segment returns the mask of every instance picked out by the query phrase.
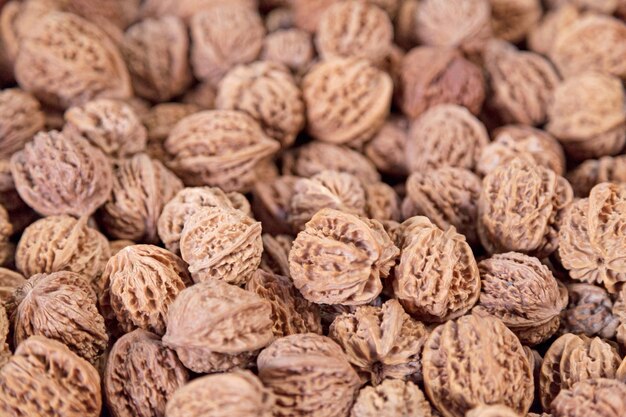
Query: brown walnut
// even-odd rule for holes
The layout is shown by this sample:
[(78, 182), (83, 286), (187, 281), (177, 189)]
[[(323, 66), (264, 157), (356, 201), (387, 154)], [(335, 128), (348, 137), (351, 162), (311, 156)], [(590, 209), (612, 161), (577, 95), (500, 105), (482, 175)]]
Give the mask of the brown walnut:
[(380, 172), (396, 177), (402, 177), (406, 176), (408, 172), (405, 153), (408, 137), (409, 122), (406, 118), (398, 116), (391, 116), (385, 123), (379, 131), (366, 145), (364, 149), (364, 153)]
[(16, 88), (0, 90), (0, 158), (9, 158), (15, 152), (23, 148), (26, 143), (31, 140), (36, 133), (44, 128), (45, 116), (41, 110), (39, 102), (29, 93)]
[(264, 232), (272, 234), (292, 234), (292, 228), (289, 222), (289, 217), (291, 200), (294, 193), (295, 185), (300, 179), (298, 177), (287, 175), (274, 177), (270, 182), (260, 181), (256, 183), (252, 192), (253, 199), (252, 206), (255, 216), (262, 224)]
[(264, 38), (263, 49), (261, 53), (261, 59), (274, 62), (281, 63), (297, 73), (301, 73), (307, 69), (315, 57), (315, 50), (313, 44), (311, 35), (307, 32), (296, 28), (286, 28), (269, 34)]
[(293, 237), (286, 235), (279, 235), (273, 236), (269, 234), (262, 234), (263, 247), (262, 260), (261, 259), (260, 269), (264, 271), (287, 277), (290, 276), (288, 257), (293, 243)]
[(566, 309), (561, 313), (561, 332), (566, 333), (583, 334), (589, 337), (598, 336), (607, 339), (613, 338), (620, 323), (618, 316), (612, 313), (613, 303), (606, 290), (600, 287), (594, 285), (577, 283), (567, 285), (569, 297), (569, 303)]
[(620, 417), (626, 407), (626, 384), (617, 380), (602, 378), (588, 380), (582, 381), (576, 384), (570, 389), (562, 390), (552, 403), (551, 409), (553, 417), (585, 417), (589, 416), (606, 417)]
[(540, 0), (489, 0), (491, 7), (491, 24), (493, 31), (495, 37), (514, 43), (520, 42), (525, 38), (529, 31), (535, 27), (542, 17), (542, 5)]
[(26, 279), (19, 273), (9, 269), (0, 267), (0, 304), (7, 304), (10, 300), (14, 291), (18, 288), (26, 283)]
[(588, 197), (593, 187), (603, 182), (620, 183), (626, 183), (626, 154), (613, 157), (606, 156), (596, 160), (587, 160), (567, 174), (567, 178), (572, 186), (576, 195), (581, 198)]
[(386, 379), (379, 385), (375, 387), (367, 386), (361, 389), (351, 411), (350, 417), (376, 417), (380, 416), (393, 417), (413, 416), (420, 417), (433, 417), (433, 412), (431, 406), (418, 386), (409, 381)]

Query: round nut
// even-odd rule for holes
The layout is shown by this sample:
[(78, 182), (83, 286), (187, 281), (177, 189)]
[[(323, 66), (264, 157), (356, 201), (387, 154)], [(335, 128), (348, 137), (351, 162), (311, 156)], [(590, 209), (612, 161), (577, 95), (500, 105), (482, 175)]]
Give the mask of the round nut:
[(148, 146), (150, 146), (150, 142), (155, 143), (159, 143), (162, 147), (162, 142), (166, 140), (172, 130), (179, 121), (192, 114), (200, 111), (200, 109), (196, 104), (176, 103), (163, 103), (156, 105), (149, 110), (149, 112), (142, 117), (142, 123), (146, 126), (148, 135), (149, 142)]
[(514, 43), (518, 43), (524, 39), (530, 30), (534, 28), (540, 20), (542, 16), (542, 6), (540, 0), (489, 0), (491, 7), (491, 24), (495, 37)]
[(273, 236), (269, 234), (262, 234), (263, 248), (263, 253), (260, 268), (264, 271), (288, 277), (290, 276), (288, 257), (293, 243), (293, 238), (288, 235), (279, 235)]
[(311, 35), (307, 32), (299, 29), (282, 29), (269, 34), (264, 38), (263, 49), (261, 53), (261, 60), (276, 62), (284, 65), (296, 72), (302, 72), (308, 68), (315, 56), (315, 50), (313, 44)]
[(157, 17), (172, 15), (179, 17), (187, 22), (195, 15), (204, 10), (226, 6), (235, 3), (253, 10), (258, 9), (258, 0), (144, 0), (142, 6), (142, 16)]
[(11, 298), (14, 291), (19, 287), (26, 283), (26, 279), (19, 273), (6, 268), (0, 268), (0, 304), (7, 304)]
[(65, 0), (63, 4), (65, 10), (69, 11), (85, 18), (93, 21), (101, 25), (112, 24), (121, 29), (125, 28), (138, 18), (140, 4), (141, 0), (114, 0), (104, 3), (99, 3), (88, 0)]
[(399, 197), (394, 189), (386, 183), (382, 182), (378, 182), (371, 184), (364, 184), (365, 197), (366, 201), (366, 212), (368, 217), (382, 222), (391, 221), (397, 221), (401, 218)]
[(556, 9), (564, 7), (567, 5), (571, 5), (575, 6), (581, 10), (609, 15), (614, 13), (618, 7), (620, 0), (546, 0), (546, 6), (551, 9)]
[(44, 128), (45, 116), (41, 110), (39, 102), (29, 93), (16, 88), (0, 91), (0, 158), (9, 158), (15, 152), (23, 148), (26, 143), (31, 140), (36, 133)]
[(9, 218), (9, 214), (4, 207), (0, 204), (0, 265), (6, 263), (11, 257), (11, 244), (10, 239), (13, 232), (13, 228)]
[(588, 197), (593, 187), (603, 182), (620, 183), (626, 183), (626, 155), (611, 157), (606, 156), (596, 160), (589, 160), (585, 161), (572, 171), (567, 174), (567, 178), (571, 185), (576, 195), (581, 198)]
[(198, 84), (194, 87), (190, 89), (183, 95), (182, 100), (183, 103), (191, 104), (199, 107), (204, 110), (209, 110), (215, 108), (215, 104), (216, 92), (214, 87), (209, 83), (205, 82)]
[(111, 256), (115, 255), (119, 252), (126, 247), (130, 246), (135, 245), (135, 242), (128, 240), (124, 239), (121, 239), (117, 240), (109, 241), (109, 245)]
[(612, 314), (613, 303), (606, 290), (597, 286), (588, 284), (568, 284), (569, 303), (566, 309), (561, 313), (561, 326), (560, 331), (563, 333), (583, 334), (589, 337), (598, 336), (607, 339), (611, 339), (615, 336), (616, 330), (620, 323), (619, 316)]
[(580, 10), (576, 7), (570, 4), (566, 4), (557, 9), (549, 11), (535, 27), (529, 32), (527, 41), (529, 49), (537, 53), (544, 55), (549, 55), (550, 51), (559, 35), (578, 19), (580, 15)]
[(576, 384), (570, 389), (562, 390), (552, 403), (551, 409), (554, 417), (584, 417), (588, 416), (609, 417), (619, 417), (623, 412), (626, 407), (626, 384), (617, 380), (602, 378), (598, 378), (580, 382)]
[(520, 415), (516, 412), (510, 408), (504, 405), (498, 404), (494, 405), (481, 405), (472, 409), (466, 413), (466, 417), (519, 417)]
[(300, 180), (297, 177), (288, 175), (282, 175), (268, 182), (257, 182), (252, 191), (253, 201), (252, 205), (255, 216), (262, 223), (263, 231), (272, 234), (292, 234), (292, 228), (288, 221), (290, 210), (291, 199), (294, 193), (295, 184)]
[(408, 139), (408, 120), (402, 117), (397, 117), (391, 116), (385, 123), (378, 133), (365, 146), (364, 153), (373, 163), (380, 172), (396, 177), (402, 177), (406, 176), (408, 172), (405, 153)]
[(433, 417), (433, 412), (431, 406), (418, 386), (409, 381), (386, 379), (379, 385), (375, 387), (367, 386), (361, 389), (356, 400), (351, 412), (350, 417), (377, 417), (382, 415), (391, 417), (408, 416)]

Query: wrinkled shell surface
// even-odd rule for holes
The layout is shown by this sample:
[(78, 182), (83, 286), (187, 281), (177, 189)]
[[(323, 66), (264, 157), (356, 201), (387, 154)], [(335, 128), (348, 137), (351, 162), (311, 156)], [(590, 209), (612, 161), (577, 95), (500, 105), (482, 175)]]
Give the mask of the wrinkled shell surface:
[(565, 333), (583, 334), (590, 337), (595, 336), (599, 336), (608, 339), (612, 339), (620, 322), (617, 316), (612, 314), (612, 310), (613, 304), (606, 290), (597, 286), (588, 284), (569, 284), (567, 286), (569, 297), (569, 304), (566, 309), (562, 312), (561, 319), (561, 331)]
[(0, 304), (7, 304), (15, 290), (16, 289), (26, 283), (26, 279), (19, 273), (6, 268), (0, 268)]
[(553, 401), (551, 409), (554, 417), (584, 417), (588, 416), (609, 417), (618, 417), (622, 415), (623, 411), (626, 407), (626, 384), (617, 380), (601, 378), (591, 380), (587, 380), (574, 385), (571, 389), (563, 390)]
[(361, 389), (350, 414), (351, 417), (377, 417), (381, 416), (396, 417), (409, 416), (432, 417), (433, 413), (430, 405), (419, 387), (411, 382), (387, 379), (379, 385), (375, 387), (367, 386)]
[(290, 276), (288, 257), (293, 243), (293, 237), (286, 235), (278, 235), (274, 236), (267, 234), (262, 234), (263, 248), (263, 252), (260, 267), (262, 270), (287, 277)]
[(406, 176), (408, 171), (406, 161), (405, 151), (408, 138), (408, 120), (400, 117), (396, 118), (390, 117), (379, 131), (365, 147), (364, 154), (373, 162), (377, 169), (383, 173), (394, 176), (401, 177)]
[(8, 158), (15, 152), (21, 149), (39, 131), (43, 129), (45, 121), (44, 113), (41, 110), (39, 102), (30, 94), (24, 91), (17, 89), (8, 89), (0, 91), (0, 158)]
[(311, 35), (308, 33), (299, 29), (286, 29), (276, 31), (267, 35), (264, 39), (263, 49), (261, 55), (262, 60), (280, 63), (297, 72), (305, 70), (310, 64), (315, 56), (315, 51), (312, 40)]
[(491, 7), (491, 24), (495, 37), (511, 42), (516, 43), (524, 39), (530, 30), (533, 29), (542, 17), (542, 6), (540, 0), (489, 0)]
[(567, 174), (567, 178), (571, 184), (576, 195), (580, 197), (588, 197), (592, 188), (598, 184), (605, 182), (620, 183), (626, 183), (626, 155), (612, 157), (605, 157), (595, 160), (589, 160), (585, 161), (572, 171)]

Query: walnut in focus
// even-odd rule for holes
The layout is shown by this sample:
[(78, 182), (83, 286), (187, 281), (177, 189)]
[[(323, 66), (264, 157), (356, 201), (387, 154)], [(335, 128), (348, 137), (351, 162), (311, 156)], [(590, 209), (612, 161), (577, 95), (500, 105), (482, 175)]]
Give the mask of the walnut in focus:
[(588, 197), (591, 190), (596, 185), (604, 182), (619, 183), (626, 183), (626, 154), (613, 157), (606, 156), (596, 160), (587, 160), (567, 174), (567, 178), (572, 186), (576, 195), (581, 198)]
[(495, 37), (514, 43), (522, 41), (531, 29), (533, 29), (540, 20), (542, 16), (542, 6), (540, 0), (489, 0), (491, 7), (491, 24), (493, 31)]
[(262, 260), (259, 268), (265, 271), (288, 277), (290, 276), (289, 265), (289, 255), (294, 239), (288, 235), (279, 235), (273, 236), (269, 234), (262, 234), (263, 247)]
[(364, 149), (364, 153), (380, 172), (396, 177), (402, 177), (406, 176), (408, 171), (405, 154), (406, 145), (408, 140), (408, 135), (409, 123), (406, 118), (398, 116), (391, 116), (385, 123), (379, 131), (366, 145)]
[(0, 158), (9, 158), (15, 152), (23, 148), (26, 143), (31, 140), (36, 133), (44, 128), (45, 116), (41, 109), (39, 102), (29, 93), (16, 88), (0, 90)]
[(350, 417), (377, 417), (381, 416), (392, 417), (414, 416), (425, 417), (432, 417), (433, 414), (431, 406), (418, 386), (409, 381), (386, 379), (379, 385), (375, 387), (367, 386), (361, 389), (351, 411)]
[(252, 192), (253, 199), (252, 206), (255, 216), (262, 224), (264, 232), (272, 234), (292, 234), (292, 228), (288, 221), (289, 217), (291, 200), (294, 193), (295, 184), (301, 180), (297, 177), (288, 175), (279, 176), (268, 182), (260, 181), (256, 183)]
[(263, 49), (261, 53), (261, 59), (274, 62), (281, 63), (297, 73), (300, 73), (306, 70), (313, 60), (315, 56), (315, 51), (311, 35), (307, 32), (296, 28), (279, 30), (269, 34), (264, 38)]
[(569, 303), (566, 309), (561, 313), (561, 333), (567, 333), (582, 334), (591, 337), (596, 335), (606, 339), (611, 339), (615, 336), (616, 330), (620, 323), (619, 317), (612, 314), (613, 303), (606, 290), (598, 286), (587, 284), (568, 284), (567, 288), (569, 296)]
[(7, 304), (11, 298), (14, 291), (21, 286), (26, 283), (26, 279), (19, 273), (9, 269), (0, 267), (0, 304)]
[(607, 417), (619, 417), (623, 415), (623, 410), (626, 409), (626, 384), (618, 380), (602, 378), (588, 380), (582, 381), (576, 384), (570, 389), (566, 389), (562, 390), (552, 403), (551, 409), (553, 417), (586, 417), (590, 416)]

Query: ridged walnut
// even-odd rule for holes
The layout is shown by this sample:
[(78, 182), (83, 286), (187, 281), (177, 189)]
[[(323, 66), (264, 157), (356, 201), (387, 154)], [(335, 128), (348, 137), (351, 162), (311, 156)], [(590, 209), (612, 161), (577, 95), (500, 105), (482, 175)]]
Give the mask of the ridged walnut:
[(527, 36), (528, 32), (536, 26), (542, 17), (542, 5), (540, 0), (489, 0), (491, 7), (491, 25), (495, 37), (514, 43), (520, 42)]
[(292, 228), (289, 222), (289, 217), (291, 200), (294, 193), (295, 185), (300, 179), (297, 177), (289, 175), (280, 175), (268, 182), (257, 182), (252, 191), (252, 206), (255, 216), (262, 224), (264, 232), (272, 234), (292, 234)]
[(596, 160), (587, 160), (567, 174), (567, 178), (574, 190), (576, 196), (583, 198), (588, 197), (593, 187), (603, 182), (620, 183), (626, 183), (626, 155), (619, 155), (614, 157), (607, 156)]
[(585, 417), (589, 416), (606, 417), (620, 417), (626, 407), (626, 383), (613, 379), (601, 378), (579, 382), (570, 389), (562, 390), (552, 403), (551, 411), (553, 417)]
[(31, 94), (16, 88), (0, 90), (0, 158), (9, 158), (15, 152), (23, 148), (26, 143), (31, 140), (36, 133), (44, 128), (45, 116), (40, 107), (39, 103)]
[(589, 337), (598, 336), (607, 339), (611, 339), (615, 336), (617, 328), (620, 323), (619, 317), (612, 312), (613, 307), (613, 303), (607, 291), (600, 287), (589, 284), (574, 283), (567, 285), (569, 297), (569, 303), (566, 309), (561, 313), (561, 326), (560, 331), (563, 333), (583, 334)]

